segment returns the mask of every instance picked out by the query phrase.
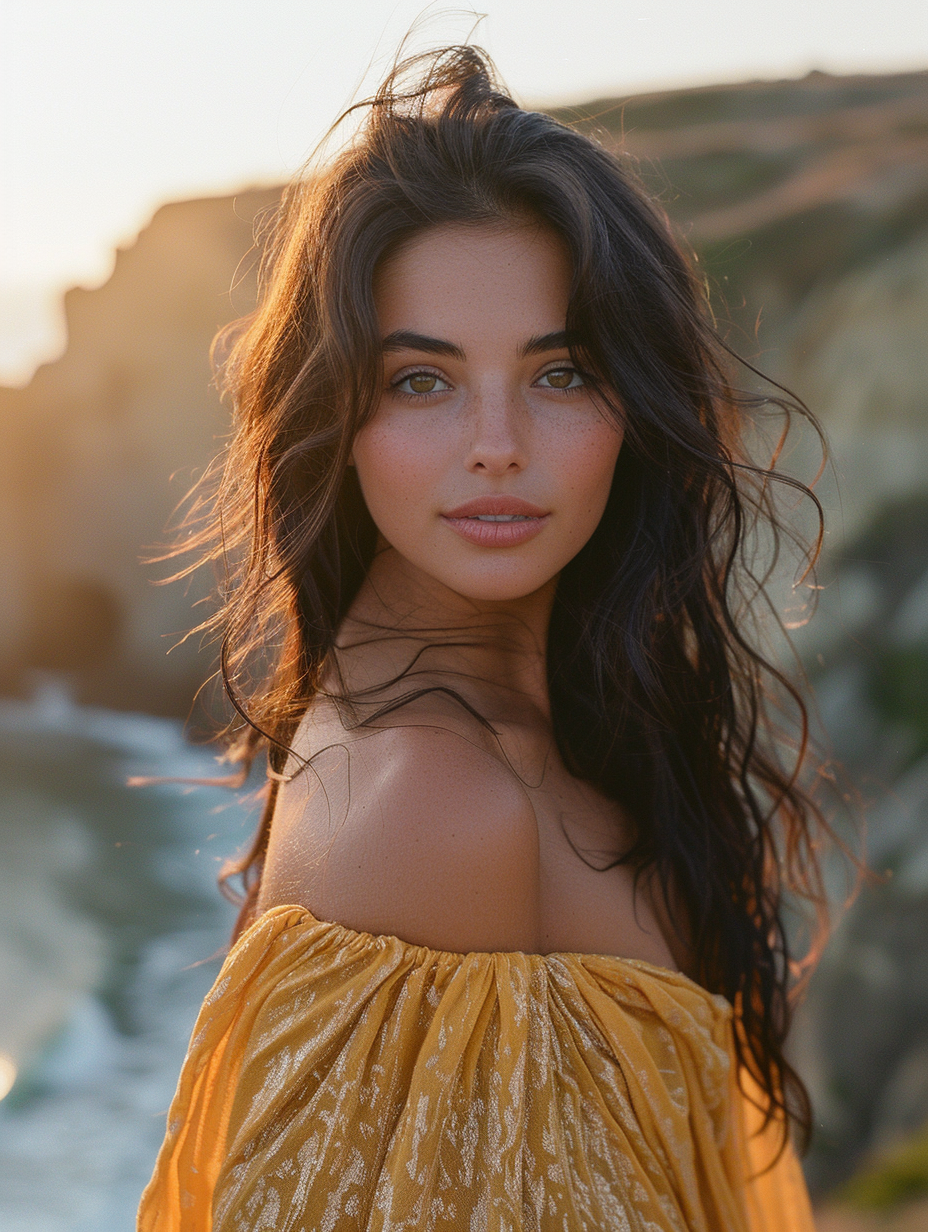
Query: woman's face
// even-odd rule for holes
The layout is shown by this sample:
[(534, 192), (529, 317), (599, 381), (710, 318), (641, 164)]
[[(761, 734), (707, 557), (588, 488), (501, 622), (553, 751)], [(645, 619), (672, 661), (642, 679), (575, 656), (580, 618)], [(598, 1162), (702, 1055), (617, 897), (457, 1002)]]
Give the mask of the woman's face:
[(474, 601), (502, 601), (525, 597), (550, 582), (587, 542), (599, 522), (607, 500), (622, 436), (571, 360), (564, 336), (571, 272), (563, 242), (548, 228), (526, 224), (503, 227), (443, 225), (422, 233), (382, 265), (375, 280), (374, 295), (383, 344), (383, 392), (374, 416), (356, 435), (352, 457), (368, 509), (383, 539), (414, 568)]

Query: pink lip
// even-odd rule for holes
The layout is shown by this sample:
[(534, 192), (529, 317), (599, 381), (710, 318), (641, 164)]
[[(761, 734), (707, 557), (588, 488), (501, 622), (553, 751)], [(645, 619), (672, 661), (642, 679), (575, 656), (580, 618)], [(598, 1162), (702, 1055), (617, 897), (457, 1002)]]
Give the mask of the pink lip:
[(543, 517), (547, 515), (547, 511), (516, 497), (504, 495), (488, 495), (465, 502), (442, 516), (449, 518), (460, 518), (481, 515), (497, 515)]
[[(540, 508), (518, 498), (503, 495), (482, 497), (464, 503), (448, 513), (442, 515), (442, 520), (465, 539), (480, 546), (493, 547), (513, 546), (525, 542), (537, 535), (550, 518), (550, 514)], [(514, 516), (527, 519), (514, 522), (486, 522), (477, 520), (478, 515)]]

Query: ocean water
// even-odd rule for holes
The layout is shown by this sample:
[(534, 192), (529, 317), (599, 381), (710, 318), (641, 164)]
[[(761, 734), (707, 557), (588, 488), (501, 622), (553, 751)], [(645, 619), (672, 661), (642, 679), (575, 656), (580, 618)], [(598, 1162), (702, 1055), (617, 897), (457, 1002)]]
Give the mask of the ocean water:
[(223, 859), (248, 841), (258, 808), (245, 792), (178, 785), (128, 787), (129, 775), (210, 777), (219, 773), (212, 752), (187, 745), (178, 722), (77, 708), (52, 685), (30, 702), (0, 701), (0, 1091), (16, 1076), (0, 1107), (0, 1229), (4, 1232), (130, 1232), (140, 1194), (152, 1170), (184, 1052), (200, 1003), (218, 972), (235, 911), (218, 893), (214, 878)]

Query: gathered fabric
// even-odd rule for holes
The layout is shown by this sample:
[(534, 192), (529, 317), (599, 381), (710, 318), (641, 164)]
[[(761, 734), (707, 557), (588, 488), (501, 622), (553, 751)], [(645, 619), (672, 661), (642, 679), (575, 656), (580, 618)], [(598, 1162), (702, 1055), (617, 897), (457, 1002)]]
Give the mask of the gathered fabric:
[(731, 1005), (681, 974), (641, 961), (590, 954), (440, 951), (318, 920), (301, 907), (278, 907), (261, 916), (235, 944), (200, 1012), (168, 1117), (166, 1136), (138, 1212), (138, 1232), (760, 1232), (815, 1232), (798, 1159), (789, 1144), (773, 1165), (782, 1132), (776, 1121), (757, 1134), (762, 1115), (738, 1086)]

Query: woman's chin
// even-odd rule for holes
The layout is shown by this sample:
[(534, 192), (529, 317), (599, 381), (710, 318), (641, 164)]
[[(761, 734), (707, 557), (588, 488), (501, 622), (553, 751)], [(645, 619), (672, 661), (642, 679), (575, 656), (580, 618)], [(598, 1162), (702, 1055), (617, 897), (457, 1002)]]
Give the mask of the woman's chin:
[(557, 578), (565, 562), (562, 558), (540, 560), (537, 555), (533, 559), (518, 551), (485, 551), (485, 560), (476, 560), (469, 554), (448, 551), (444, 544), (441, 550), (424, 551), (422, 542), (410, 545), (406, 552), (402, 543), (391, 543), (382, 536), (382, 544), (389, 550), (379, 553), (378, 566), (371, 572), (377, 574), (376, 585), (379, 591), (398, 587), (407, 597), (427, 602), (428, 593), (435, 597), (442, 590), (474, 603), (512, 603), (536, 594)]
[(437, 579), (463, 598), (477, 603), (512, 603), (532, 596), (541, 590), (556, 577), (558, 573), (522, 574), (510, 568), (497, 568), (483, 576), (470, 574), (463, 571), (452, 576), (445, 575)]

